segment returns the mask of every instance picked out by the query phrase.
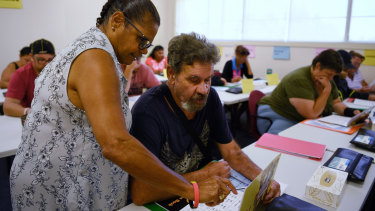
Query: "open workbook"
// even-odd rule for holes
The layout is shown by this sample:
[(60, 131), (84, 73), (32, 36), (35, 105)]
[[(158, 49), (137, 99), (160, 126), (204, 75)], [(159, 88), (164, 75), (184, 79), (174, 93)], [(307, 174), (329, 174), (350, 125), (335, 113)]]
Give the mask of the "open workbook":
[[(252, 211), (257, 209), (262, 203), (261, 203), (270, 187), (272, 181), (274, 177), (276, 170), (281, 154), (278, 154), (273, 160), (252, 182), (248, 179), (235, 170), (231, 169), (231, 175), (230, 180), (235, 187), (238, 193), (237, 195), (232, 193), (229, 194), (224, 201), (218, 205), (214, 207), (210, 207), (205, 205), (204, 203), (200, 203), (198, 208), (194, 210), (205, 211), (211, 211), (246, 210)], [(186, 199), (180, 198), (176, 199), (168, 200), (161, 202), (155, 203), (166, 210), (179, 210), (184, 211), (191, 210)], [(287, 184), (279, 183), (280, 185), (281, 192), (284, 192)], [(148, 207), (149, 209), (154, 210), (160, 210), (153, 207)], [(174, 206), (177, 202), (181, 206)]]
[(363, 122), (368, 116), (374, 107), (371, 107), (367, 109), (356, 115), (352, 117), (349, 117), (332, 114), (332, 115), (320, 118), (317, 120), (319, 121), (327, 123), (334, 124), (346, 127), (352, 126)]

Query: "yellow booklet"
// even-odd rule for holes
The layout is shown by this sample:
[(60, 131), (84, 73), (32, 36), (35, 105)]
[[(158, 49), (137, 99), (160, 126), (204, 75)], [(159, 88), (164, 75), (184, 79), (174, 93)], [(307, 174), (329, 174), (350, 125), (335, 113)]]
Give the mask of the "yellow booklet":
[(242, 204), (240, 210), (241, 211), (248, 211), (259, 210), (259, 209), (266, 194), (269, 190), (271, 186), (272, 181), (274, 177), (281, 154), (279, 154), (279, 155), (275, 157), (271, 163), (258, 175), (246, 189), (242, 200)]

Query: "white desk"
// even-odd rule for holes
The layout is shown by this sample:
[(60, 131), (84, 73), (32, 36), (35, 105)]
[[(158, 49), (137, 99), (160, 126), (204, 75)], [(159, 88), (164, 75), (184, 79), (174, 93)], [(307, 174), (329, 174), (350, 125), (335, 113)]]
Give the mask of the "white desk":
[(0, 104), (4, 102), (5, 100), (4, 92), (5, 94), (7, 91), (7, 89), (0, 89)]
[(372, 157), (375, 159), (375, 153), (360, 148), (348, 142), (353, 139), (357, 132), (350, 135), (325, 129), (307, 125), (299, 123), (279, 133), (280, 137), (281, 136), (298, 139), (321, 144), (325, 144), (328, 150), (334, 151), (338, 148), (347, 148)]
[[(226, 88), (221, 87), (212, 87), (216, 90), (223, 105), (232, 105), (234, 104), (248, 101), (249, 97), (249, 93), (245, 93), (235, 94), (224, 91), (229, 88), (225, 87)], [(269, 95), (276, 87), (276, 85), (269, 86), (263, 85), (258, 85), (253, 87), (256, 90), (262, 91), (264, 94)]]
[(0, 158), (10, 156), (15, 154), (21, 141), (22, 129), (21, 120), (20, 118), (5, 116), (0, 116)]
[[(286, 154), (282, 154), (276, 171), (275, 178), (276, 180), (288, 185), (284, 193), (294, 196), (328, 210), (351, 211), (360, 209), (365, 199), (375, 177), (375, 170), (374, 166), (371, 167), (363, 184), (358, 184), (351, 182), (347, 183), (343, 193), (343, 196), (337, 209), (312, 201), (304, 197), (305, 190), (305, 186), (315, 170), (332, 156), (333, 153), (326, 151), (321, 162)], [(243, 149), (244, 152), (249, 155), (254, 162), (262, 168), (265, 168), (278, 153), (277, 152), (257, 147), (253, 144)], [(142, 210), (149, 210), (142, 206), (138, 206), (131, 204), (119, 210), (121, 211)]]
[(154, 74), (154, 75), (157, 79), (158, 80), (161, 82), (165, 82), (169, 79), (167, 78), (165, 78), (165, 77), (158, 74)]

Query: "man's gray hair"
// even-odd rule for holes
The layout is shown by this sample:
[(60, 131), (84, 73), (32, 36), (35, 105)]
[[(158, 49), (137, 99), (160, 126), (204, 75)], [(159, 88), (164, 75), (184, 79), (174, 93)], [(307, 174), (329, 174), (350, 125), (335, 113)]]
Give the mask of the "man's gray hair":
[(167, 57), (168, 63), (172, 68), (175, 74), (178, 75), (181, 71), (182, 65), (193, 65), (194, 62), (209, 63), (215, 64), (219, 61), (220, 57), (218, 49), (213, 43), (207, 42), (209, 41), (204, 36), (193, 32), (189, 34), (183, 34), (173, 37), (170, 41), (168, 47), (168, 55)]

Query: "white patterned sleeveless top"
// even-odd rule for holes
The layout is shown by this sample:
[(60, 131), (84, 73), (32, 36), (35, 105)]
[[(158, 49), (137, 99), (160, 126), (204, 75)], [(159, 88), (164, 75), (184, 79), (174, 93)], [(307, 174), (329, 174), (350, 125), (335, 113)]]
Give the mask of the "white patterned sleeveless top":
[(128, 189), (128, 174), (110, 161), (103, 157), (100, 146), (95, 138), (91, 125), (84, 111), (79, 109), (70, 102), (67, 93), (67, 81), (71, 65), (77, 56), (84, 51), (95, 48), (104, 50), (110, 54), (116, 66), (120, 85), (122, 108), (128, 130), (131, 125), (131, 115), (128, 105), (128, 99), (125, 89), (127, 81), (124, 76), (114, 51), (107, 37), (98, 28), (93, 27), (68, 46), (56, 56), (54, 60), (48, 64), (35, 81), (35, 88), (31, 111), (26, 120), (22, 135), (22, 141), (19, 147), (12, 167), (10, 176), (12, 204), (14, 210), (113, 210), (118, 209), (126, 205)]

